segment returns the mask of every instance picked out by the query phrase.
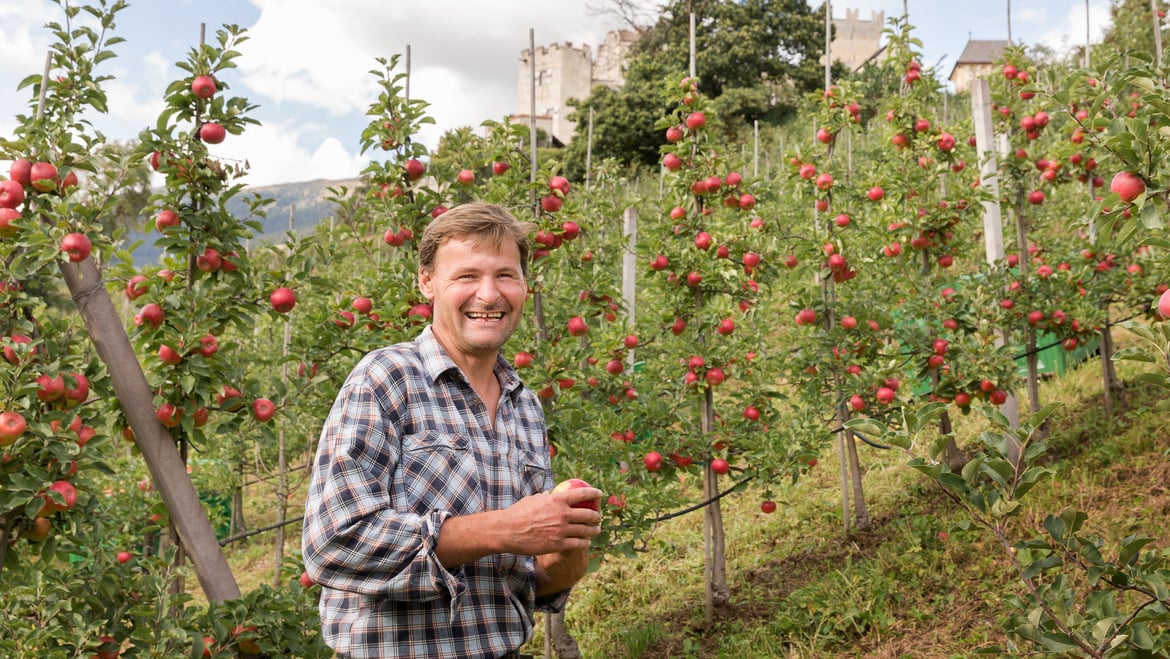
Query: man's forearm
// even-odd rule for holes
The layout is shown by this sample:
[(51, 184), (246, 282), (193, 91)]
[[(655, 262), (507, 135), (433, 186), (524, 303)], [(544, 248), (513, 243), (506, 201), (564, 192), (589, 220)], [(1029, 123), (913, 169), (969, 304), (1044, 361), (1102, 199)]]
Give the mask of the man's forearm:
[(450, 517), (443, 522), (435, 549), (435, 555), (443, 566), (448, 569), (471, 563), (485, 556), (506, 551), (502, 530), (503, 526), (498, 519), (499, 515), (496, 510), (464, 516)]

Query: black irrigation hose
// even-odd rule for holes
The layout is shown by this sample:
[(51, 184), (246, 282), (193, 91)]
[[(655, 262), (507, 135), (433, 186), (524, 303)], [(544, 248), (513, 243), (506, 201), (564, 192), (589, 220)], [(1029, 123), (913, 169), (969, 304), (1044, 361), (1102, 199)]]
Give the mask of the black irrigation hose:
[(301, 522), (304, 520), (302, 515), (279, 524), (275, 524), (248, 531), (232, 536), (223, 539), (218, 541), (219, 545), (222, 547), (232, 542), (270, 531), (285, 526)]
[[(753, 479), (753, 476), (749, 476), (732, 485), (731, 487), (709, 499), (672, 513), (667, 514), (654, 519), (655, 523), (663, 522), (703, 508), (719, 500), (732, 493)], [(233, 542), (289, 525), (302, 522), (304, 518), (300, 516), (286, 521), (280, 524), (275, 524), (255, 529), (219, 540), (219, 545), (222, 547)]]
[(754, 478), (753, 476), (749, 476), (734, 484), (728, 489), (720, 493), (705, 501), (693, 505), (675, 512), (664, 515), (654, 519), (655, 523), (663, 522), (695, 511), (703, 508), (717, 501), (730, 494)]

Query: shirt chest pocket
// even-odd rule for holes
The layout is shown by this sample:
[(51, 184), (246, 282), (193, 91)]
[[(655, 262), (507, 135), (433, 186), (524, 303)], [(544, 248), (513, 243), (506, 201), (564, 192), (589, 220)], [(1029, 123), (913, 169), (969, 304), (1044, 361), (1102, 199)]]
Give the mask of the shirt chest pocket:
[(545, 491), (552, 488), (553, 480), (551, 472), (543, 466), (536, 456), (521, 450), (518, 478), (514, 486), (521, 496), (527, 496)]
[(395, 502), (397, 509), (405, 508), (421, 515), (434, 510), (448, 511), (458, 515), (478, 512), (483, 509), (480, 476), (469, 438), (464, 435), (443, 433), (429, 430), (403, 437), (399, 473), (395, 479), (394, 489), (403, 493)]

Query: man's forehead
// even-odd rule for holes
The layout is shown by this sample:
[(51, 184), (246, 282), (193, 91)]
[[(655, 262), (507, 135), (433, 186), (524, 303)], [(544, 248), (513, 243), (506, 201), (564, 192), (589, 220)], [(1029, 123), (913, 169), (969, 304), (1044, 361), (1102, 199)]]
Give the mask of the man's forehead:
[[(436, 262), (442, 261), (443, 255), (457, 252), (475, 252), (479, 254), (514, 258), (518, 267), (519, 263), (519, 248), (512, 242), (481, 235), (468, 235), (464, 236), (454, 236), (440, 244), (436, 251)], [(451, 267), (457, 267), (461, 264), (456, 262), (447, 264)], [(465, 259), (466, 254), (461, 254), (458, 258)]]

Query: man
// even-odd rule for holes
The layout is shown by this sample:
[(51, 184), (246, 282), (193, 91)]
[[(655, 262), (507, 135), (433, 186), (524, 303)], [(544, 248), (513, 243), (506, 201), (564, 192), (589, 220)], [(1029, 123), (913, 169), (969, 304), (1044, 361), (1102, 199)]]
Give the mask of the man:
[(587, 571), (590, 540), (599, 533), (600, 514), (574, 505), (602, 497), (595, 487), (548, 493), (553, 484), (543, 413), (535, 395), (525, 387), (499, 351), (518, 325), (527, 296), (528, 233), (532, 229), (499, 207), (476, 203), (453, 208), (431, 222), (420, 242), (419, 288), (433, 307), (432, 323), (416, 339), (373, 351), (361, 360), (342, 387), (322, 431), (308, 495), (303, 534), (303, 556), (308, 574), (323, 587), (320, 608), (325, 641), (343, 657), (477, 657), (511, 657), (531, 637), (534, 610), (560, 611), (569, 590)]

